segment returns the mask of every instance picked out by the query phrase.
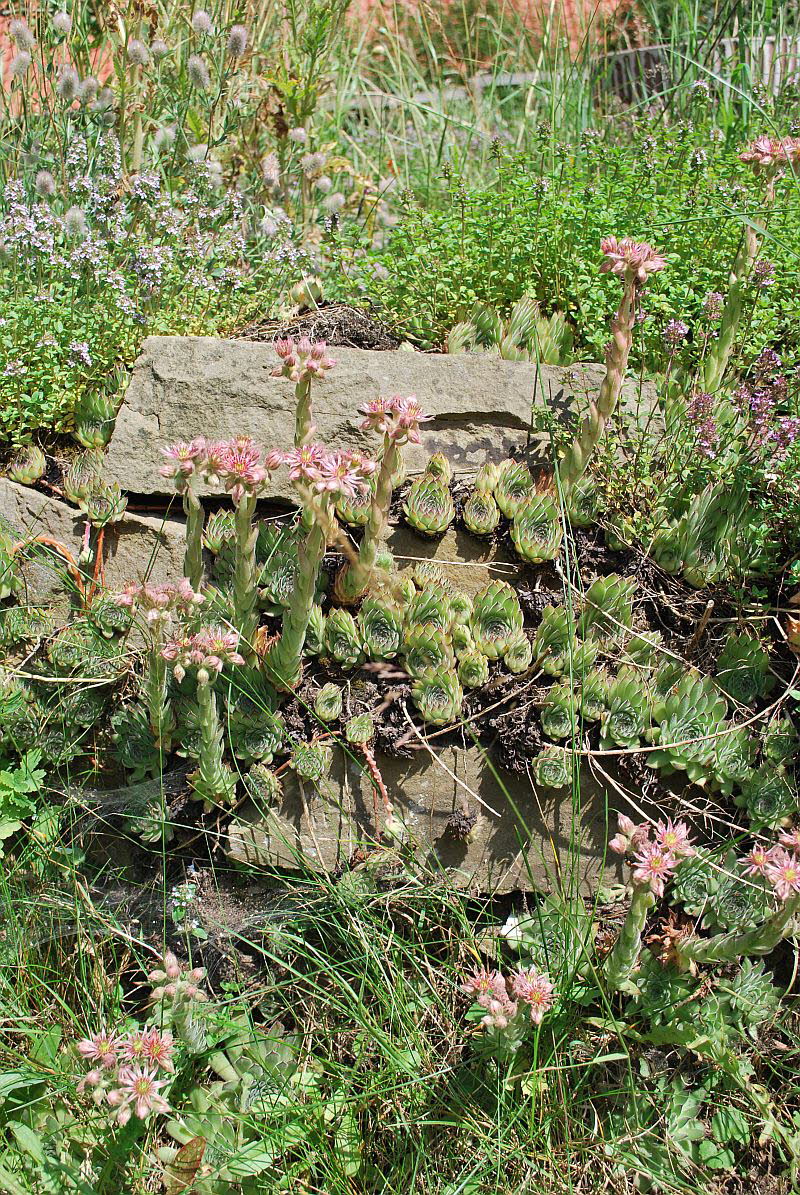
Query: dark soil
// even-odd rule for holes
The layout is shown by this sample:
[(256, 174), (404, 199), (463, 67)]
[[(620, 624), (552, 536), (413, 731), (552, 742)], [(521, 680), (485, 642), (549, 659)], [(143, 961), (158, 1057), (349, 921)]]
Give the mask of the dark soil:
[(328, 346), (378, 350), (394, 350), (400, 345), (401, 339), (386, 325), (368, 310), (354, 307), (342, 303), (322, 302), (317, 309), (303, 311), (292, 319), (284, 321), (269, 319), (252, 323), (234, 335), (236, 339), (273, 342), (279, 338), (308, 336), (312, 340), (326, 342)]

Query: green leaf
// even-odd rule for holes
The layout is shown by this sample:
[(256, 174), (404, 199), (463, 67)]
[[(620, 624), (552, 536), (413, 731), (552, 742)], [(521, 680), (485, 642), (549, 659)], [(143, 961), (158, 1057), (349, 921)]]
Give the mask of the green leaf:
[(717, 1109), (712, 1118), (711, 1127), (714, 1138), (721, 1143), (734, 1143), (745, 1145), (749, 1143), (751, 1135), (749, 1122), (745, 1113), (736, 1107), (727, 1106)]

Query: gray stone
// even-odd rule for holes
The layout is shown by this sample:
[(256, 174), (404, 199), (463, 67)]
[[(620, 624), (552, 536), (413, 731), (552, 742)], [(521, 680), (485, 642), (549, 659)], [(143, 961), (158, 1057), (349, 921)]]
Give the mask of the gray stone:
[[(569, 410), (579, 414), (598, 389), (604, 371), (602, 365), (580, 364), (566, 368), (513, 362), (482, 354), (437, 355), (402, 351), (377, 351), (337, 348), (332, 351), (337, 363), (323, 381), (314, 384), (313, 411), (320, 439), (338, 448), (375, 450), (375, 435), (359, 431), (357, 408), (368, 399), (383, 394), (414, 394), (435, 419), (425, 425), (422, 446), (408, 446), (407, 460), (410, 471), (420, 471), (431, 452), (444, 451), (457, 472), (473, 472), (488, 459), (498, 460), (527, 439), (533, 406), (548, 404), (561, 421)], [(279, 360), (270, 344), (197, 337), (150, 337), (144, 343), (116, 423), (107, 458), (107, 476), (129, 492), (141, 494), (168, 493), (171, 485), (159, 477), (160, 449), (168, 443), (200, 434), (222, 438), (249, 433), (268, 448), (290, 446), (294, 435), (294, 386), (289, 380), (269, 376)], [(629, 410), (654, 408), (653, 385), (630, 380), (623, 391), (623, 402)], [(269, 497), (293, 497), (283, 471), (277, 472)]]
[[(462, 889), (498, 892), (576, 886), (585, 894), (596, 888), (608, 837), (606, 793), (587, 767), (582, 769), (579, 796), (573, 797), (572, 791), (537, 788), (528, 778), (498, 770), (479, 747), (439, 747), (435, 741), (408, 760), (379, 756), (379, 765), (396, 814), (406, 826), (421, 858), (429, 867), (443, 870)], [(331, 775), (316, 786), (286, 774), (281, 802), (275, 808), (261, 809), (248, 802), (230, 828), (227, 852), (233, 860), (251, 866), (297, 867), (299, 860), (328, 872), (347, 862), (358, 847), (374, 846), (385, 815), (363, 763), (336, 750)], [(472, 842), (459, 841), (446, 826), (452, 814), (463, 806), (479, 816)]]
[[(104, 539), (105, 580), (107, 588), (118, 589), (128, 582), (150, 579), (157, 583), (177, 580), (181, 577), (185, 537), (184, 526), (180, 520), (142, 516), (126, 512), (120, 521), (107, 527)], [(86, 519), (80, 512), (66, 503), (0, 477), (0, 524), (8, 525), (21, 540), (29, 542), (40, 536), (46, 536), (63, 544), (77, 561), (81, 548)], [(65, 593), (57, 555), (32, 543), (19, 554), (24, 585), (20, 600), (33, 603), (48, 601)]]

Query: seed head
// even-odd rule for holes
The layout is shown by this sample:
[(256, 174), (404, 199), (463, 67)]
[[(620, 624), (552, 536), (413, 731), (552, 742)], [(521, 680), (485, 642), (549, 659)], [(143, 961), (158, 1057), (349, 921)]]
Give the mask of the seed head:
[(208, 90), (211, 81), (208, 68), (203, 58), (199, 55), (191, 55), (187, 64), (187, 71), (189, 79), (192, 85), (199, 90), (204, 91)]
[(169, 54), (170, 50), (169, 46), (164, 40), (159, 38), (154, 40), (151, 44), (150, 49), (151, 54), (155, 61), (160, 61)]
[(145, 43), (139, 39), (133, 38), (128, 41), (127, 48), (127, 54), (129, 62), (135, 66), (146, 67), (150, 61), (150, 51)]
[(227, 46), (227, 53), (234, 58), (240, 58), (245, 52), (248, 41), (248, 31), (245, 26), (239, 24), (231, 27), (228, 35)]
[(57, 91), (61, 99), (68, 103), (72, 102), (79, 97), (80, 89), (80, 79), (78, 74), (74, 67), (68, 65), (63, 67), (58, 80)]
[(31, 54), (24, 50), (20, 50), (12, 59), (9, 66), (9, 70), (12, 78), (20, 79), (24, 77), (31, 65), (32, 61)]
[(26, 21), (20, 18), (16, 18), (10, 22), (8, 30), (10, 38), (14, 41), (19, 50), (28, 52), (32, 51), (35, 45), (35, 39)]
[(85, 236), (87, 231), (86, 217), (82, 209), (79, 206), (75, 205), (68, 209), (64, 217), (64, 224), (66, 232), (70, 237), (77, 238), (81, 238)]
[(87, 106), (93, 103), (97, 96), (99, 87), (98, 80), (92, 76), (87, 76), (82, 82), (80, 88), (80, 99), (83, 104)]
[(60, 11), (53, 16), (52, 23), (53, 30), (60, 36), (68, 36), (71, 30), (72, 24), (72, 20), (69, 14), (64, 11)]
[(214, 32), (214, 27), (212, 19), (209, 13), (203, 9), (199, 9), (193, 14), (191, 23), (193, 31), (196, 36), (212, 36)]
[(55, 180), (52, 174), (46, 170), (40, 170), (37, 174), (35, 180), (35, 188), (37, 195), (41, 198), (50, 198), (55, 194), (56, 188)]

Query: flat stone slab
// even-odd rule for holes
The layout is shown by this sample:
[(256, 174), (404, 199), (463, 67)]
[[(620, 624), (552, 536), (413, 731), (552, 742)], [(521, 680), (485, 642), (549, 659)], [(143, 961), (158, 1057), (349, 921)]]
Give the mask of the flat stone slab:
[[(572, 791), (537, 788), (528, 778), (498, 770), (479, 747), (442, 747), (434, 741), (409, 760), (379, 756), (378, 763), (397, 817), (405, 824), (421, 859), (430, 867), (443, 870), (459, 888), (487, 892), (564, 889), (571, 887), (587, 894), (596, 889), (609, 836), (606, 794), (586, 767), (582, 771), (579, 796), (573, 797)], [(300, 861), (328, 872), (348, 862), (357, 848), (374, 846), (385, 815), (361, 760), (336, 749), (331, 774), (316, 786), (285, 772), (283, 797), (277, 806), (265, 809), (246, 803), (229, 830), (227, 852), (231, 859), (249, 866), (297, 867)], [(457, 839), (447, 827), (452, 813), (462, 807), (479, 815), (471, 843)], [(607, 861), (610, 868), (616, 861), (612, 855)]]
[[(151, 579), (154, 583), (175, 582), (181, 577), (186, 532), (181, 520), (150, 517), (126, 512), (120, 521), (106, 528), (104, 542), (105, 582), (108, 589), (120, 589), (127, 583)], [(77, 561), (81, 550), (86, 519), (78, 510), (66, 503), (0, 477), (0, 525), (11, 530), (21, 541), (32, 541), (38, 536), (47, 536), (63, 544)], [(58, 556), (33, 544), (19, 555), (24, 586), (19, 601), (36, 604), (62, 597), (65, 593)]]
[[(549, 404), (558, 420), (582, 411), (597, 393), (605, 368), (591, 363), (564, 367), (541, 366), (480, 354), (446, 355), (336, 348), (331, 351), (337, 363), (321, 383), (314, 383), (313, 412), (320, 439), (337, 448), (375, 451), (376, 436), (359, 430), (357, 408), (370, 398), (393, 394), (414, 395), (435, 418), (424, 427), (421, 446), (408, 445), (406, 460), (411, 472), (421, 471), (432, 451), (444, 452), (457, 472), (473, 472), (488, 460), (498, 461), (527, 439), (533, 407)], [(107, 456), (106, 477), (129, 492), (145, 495), (171, 493), (170, 484), (158, 476), (162, 446), (201, 434), (217, 439), (248, 433), (267, 448), (290, 446), (293, 442), (295, 410), (294, 387), (289, 380), (269, 376), (279, 359), (270, 344), (199, 337), (150, 337), (144, 343), (118, 416)], [(650, 383), (628, 380), (623, 391), (623, 405), (630, 411), (655, 409), (655, 393)], [(284, 471), (276, 473), (268, 497), (293, 498), (293, 492)]]

